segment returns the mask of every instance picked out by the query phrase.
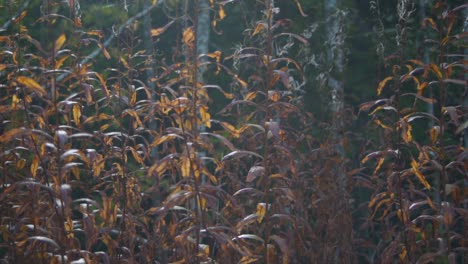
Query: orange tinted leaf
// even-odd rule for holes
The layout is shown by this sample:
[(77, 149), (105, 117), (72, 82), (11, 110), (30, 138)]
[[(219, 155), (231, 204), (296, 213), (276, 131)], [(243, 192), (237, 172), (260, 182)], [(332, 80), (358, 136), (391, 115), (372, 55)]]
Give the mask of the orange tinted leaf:
[(252, 32), (252, 36), (254, 36), (261, 32), (262, 31), (264, 27), (264, 23), (258, 23), (253, 33)]
[(435, 30), (437, 32), (439, 31), (436, 24), (432, 18), (425, 18), (423, 21), (423, 27), (426, 27), (427, 23), (431, 26), (431, 28)]
[(439, 80), (441, 80), (443, 77), (442, 73), (438, 67), (438, 66), (432, 63), (428, 66), (430, 66), (431, 70), (435, 73)]
[(268, 93), (268, 97), (271, 101), (276, 102), (280, 100), (281, 96), (281, 95), (279, 91), (275, 91), (269, 90)]
[(391, 76), (389, 76), (387, 77), (379, 83), (377, 90), (377, 94), (380, 95), (381, 95), (383, 89), (387, 83), (389, 81), (393, 79), (393, 77)]
[(34, 156), (34, 158), (31, 164), (30, 171), (33, 178), (35, 178), (37, 174), (37, 172), (39, 165), (39, 158), (38, 156)]
[(222, 5), (220, 5), (219, 8), (218, 13), (220, 20), (223, 20), (226, 16), (225, 10), (224, 9)]
[(24, 11), (22, 11), (20, 15), (13, 20), (13, 24), (17, 24), (18, 23), (26, 16), (27, 12), (25, 9)]
[(420, 95), (422, 95), (424, 91), (424, 89), (428, 86), (428, 82), (425, 82), (418, 84), (417, 90), (417, 94)]
[(22, 85), (23, 85), (37, 93), (42, 96), (45, 96), (47, 93), (43, 87), (34, 80), (28, 77), (24, 76), (20, 76), (16, 78), (16, 81)]
[(189, 27), (185, 29), (183, 33), (183, 39), (182, 39), (184, 43), (185, 44), (191, 47), (192, 46), (193, 46), (195, 39), (195, 34), (192, 27)]

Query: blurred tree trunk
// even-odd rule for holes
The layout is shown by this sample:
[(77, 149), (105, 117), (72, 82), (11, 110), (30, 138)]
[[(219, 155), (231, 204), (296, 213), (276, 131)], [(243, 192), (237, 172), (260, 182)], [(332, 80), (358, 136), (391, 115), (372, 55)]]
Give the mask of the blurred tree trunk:
[(344, 164), (343, 132), (344, 128), (344, 82), (345, 48), (344, 46), (346, 34), (344, 29), (346, 12), (339, 8), (339, 0), (325, 0), (325, 15), (328, 19), (326, 26), (327, 41), (328, 43), (327, 57), (329, 68), (328, 85), (331, 97), (330, 108), (332, 116), (331, 133), (333, 143), (332, 147), (338, 161), (334, 170), (336, 186), (334, 197), (333, 205), (330, 205), (330, 216), (335, 219), (329, 221), (329, 235), (327, 248), (332, 247), (331, 255), (325, 257), (324, 261), (336, 263), (352, 263), (352, 223), (349, 210), (347, 190), (347, 182)]

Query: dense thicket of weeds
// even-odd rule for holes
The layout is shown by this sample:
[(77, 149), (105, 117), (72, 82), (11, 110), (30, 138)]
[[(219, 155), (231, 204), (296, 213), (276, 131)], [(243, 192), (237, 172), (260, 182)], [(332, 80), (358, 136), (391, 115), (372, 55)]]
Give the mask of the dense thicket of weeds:
[[(187, 1), (183, 7), (147, 2), (143, 11), (127, 18), (109, 32), (84, 29), (79, 5), (74, 1), (2, 1), (9, 13), (0, 33), (0, 259), (7, 263), (374, 263), (461, 263), (467, 259), (467, 163), (464, 136), (466, 126), (466, 103), (458, 95), (466, 93), (466, 35), (462, 26), (466, 5), (452, 7), (441, 1), (435, 1), (431, 16), (423, 21), (430, 61), (409, 57), (406, 42), (411, 6), (399, 7), (398, 43), (396, 52), (384, 60), (389, 74), (377, 86), (378, 99), (361, 105), (359, 109), (344, 108), (327, 120), (317, 120), (304, 108), (304, 97), (311, 82), (303, 71), (303, 61), (298, 58), (312, 39), (294, 31), (293, 21), (280, 15), (280, 10), (272, 0), (255, 1), (255, 20), (245, 30), (244, 42), (229, 50), (209, 50), (207, 54), (199, 54), (197, 47), (200, 0)], [(236, 1), (210, 1), (213, 29), (221, 33), (217, 25), (227, 17), (226, 10)], [(138, 22), (159, 7), (168, 18), (161, 27), (147, 28)], [(354, 112), (369, 113), (368, 131), (345, 131), (353, 127)], [(164, 34), (168, 34), (174, 49), (148, 47), (145, 37), (162, 43)], [(305, 16), (299, 1), (291, 1), (290, 6)], [(361, 164), (354, 164), (352, 157), (361, 156)]]

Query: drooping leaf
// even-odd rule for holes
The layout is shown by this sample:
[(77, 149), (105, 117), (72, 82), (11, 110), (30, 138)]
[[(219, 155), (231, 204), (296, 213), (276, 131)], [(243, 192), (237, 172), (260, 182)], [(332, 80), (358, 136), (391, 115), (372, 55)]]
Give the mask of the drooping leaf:
[(411, 165), (414, 174), (415, 174), (419, 180), (425, 187), (425, 188), (430, 189), (431, 187), (430, 185), (423, 174), (420, 172), (419, 167), (419, 163), (413, 159), (412, 158)]
[(33, 79), (25, 76), (20, 76), (16, 78), (16, 81), (20, 84), (35, 92), (39, 95), (41, 96), (45, 96), (47, 93), (45, 89), (38, 83)]
[(377, 94), (380, 95), (381, 95), (383, 89), (386, 85), (388, 81), (393, 80), (393, 77), (391, 76), (389, 76), (387, 77), (379, 83), (377, 90)]

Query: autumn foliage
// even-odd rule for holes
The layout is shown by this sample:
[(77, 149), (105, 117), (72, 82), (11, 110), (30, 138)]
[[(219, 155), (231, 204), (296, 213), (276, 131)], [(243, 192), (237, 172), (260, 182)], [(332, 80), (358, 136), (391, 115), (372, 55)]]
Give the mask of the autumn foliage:
[[(259, 17), (244, 31), (245, 39), (242, 45), (201, 54), (197, 52), (197, 11), (182, 15), (170, 6), (161, 7), (167, 16), (166, 24), (151, 28), (147, 35), (157, 43), (168, 33), (174, 49), (163, 49), (148, 55), (139, 19), (160, 6), (155, 0), (148, 9), (123, 22), (107, 35), (103, 31), (85, 28), (75, 1), (50, 1), (43, 2), (38, 13), (15, 1), (8, 6), (9, 18), (0, 34), (0, 257), (4, 263), (392, 263), (463, 263), (467, 258), (467, 156), (465, 148), (466, 108), (459, 96), (466, 93), (466, 35), (462, 26), (466, 5), (454, 7), (435, 0), (431, 15), (422, 25), (427, 34), (430, 62), (408, 56), (404, 43), (384, 62), (387, 75), (376, 86), (376, 98), (329, 120), (317, 120), (307, 109), (304, 95), (310, 82), (299, 59), (301, 48), (313, 40), (294, 31), (292, 19), (281, 17), (272, 0), (256, 1)], [(218, 34), (223, 34), (220, 24), (227, 18), (236, 1), (210, 1), (211, 25)], [(344, 129), (351, 129), (354, 121), (365, 118), (367, 131), (341, 132), (343, 139), (332, 135), (333, 122), (342, 119)], [(288, 4), (302, 16), (306, 16), (300, 2), (296, 0)], [(199, 1), (188, 1), (186, 10), (197, 10)], [(288, 53), (277, 49), (290, 43)], [(336, 145), (342, 146), (346, 153), (338, 153)], [(401, 29), (409, 21), (401, 17)]]

